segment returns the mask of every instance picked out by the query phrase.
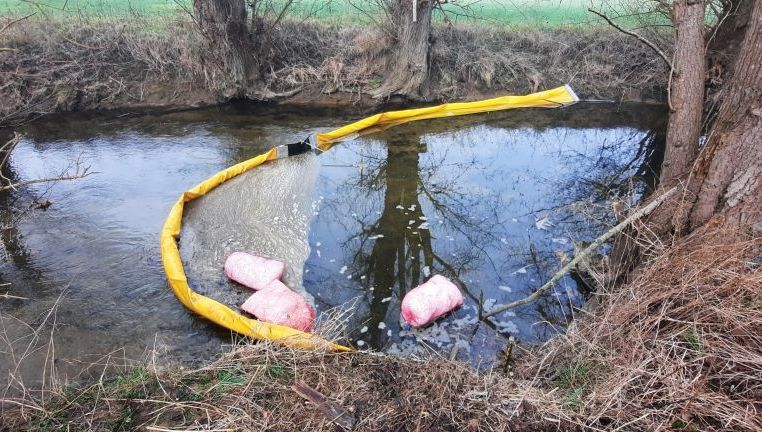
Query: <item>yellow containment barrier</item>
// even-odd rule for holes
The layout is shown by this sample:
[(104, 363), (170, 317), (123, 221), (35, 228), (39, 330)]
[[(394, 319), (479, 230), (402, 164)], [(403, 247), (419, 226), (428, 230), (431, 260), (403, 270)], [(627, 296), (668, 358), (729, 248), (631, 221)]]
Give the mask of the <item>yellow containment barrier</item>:
[(315, 135), (315, 146), (321, 150), (327, 150), (335, 143), (349, 140), (405, 123), (420, 120), (457, 116), (518, 108), (537, 107), (552, 108), (566, 106), (578, 102), (578, 97), (568, 84), (567, 85), (553, 89), (522, 96), (505, 96), (481, 101), (458, 103), (449, 103), (431, 107), (388, 112), (375, 115), (326, 133), (319, 133)]
[(216, 174), (183, 193), (171, 209), (162, 229), (160, 238), (162, 261), (169, 285), (181, 303), (191, 310), (215, 323), (238, 333), (260, 340), (274, 341), (300, 348), (351, 351), (351, 348), (333, 343), (317, 336), (283, 326), (263, 322), (245, 316), (217, 301), (197, 293), (190, 288), (180, 256), (177, 240), (181, 231), (183, 212), (185, 203), (201, 197), (223, 183), (268, 161), (305, 152), (311, 147), (324, 151), (330, 149), (334, 144), (412, 121), (464, 115), (517, 108), (536, 107), (550, 108), (566, 106), (580, 101), (569, 85), (523, 96), (507, 96), (481, 101), (461, 103), (450, 103), (432, 107), (388, 112), (375, 115), (329, 132), (314, 134), (302, 143), (274, 147), (265, 153), (230, 167)]

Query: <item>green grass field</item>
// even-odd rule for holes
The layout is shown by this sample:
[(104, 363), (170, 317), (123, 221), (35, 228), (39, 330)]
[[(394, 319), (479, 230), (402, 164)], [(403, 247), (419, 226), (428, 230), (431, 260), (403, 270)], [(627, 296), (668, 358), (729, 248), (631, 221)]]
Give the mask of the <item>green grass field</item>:
[[(614, 15), (620, 14), (623, 6), (612, 7), (610, 2), (603, 0), (463, 0), (446, 6), (449, 20), (459, 22), (480, 22), (497, 25), (540, 26), (551, 26), (598, 23), (600, 19), (586, 11), (591, 5)], [(182, 9), (181, 5), (190, 5), (190, 0), (0, 0), (0, 14), (29, 14), (37, 11), (37, 16), (77, 16), (94, 17), (123, 16), (135, 13), (143, 15), (160, 15), (176, 13)], [(368, 4), (363, 0), (295, 0), (290, 14), (300, 19), (309, 18), (331, 23), (366, 23), (371, 19), (350, 4)], [(276, 7), (287, 0), (272, 0)], [(620, 0), (634, 5), (633, 0)], [(466, 9), (458, 6), (458, 4), (466, 5)], [(436, 17), (441, 20), (441, 12)]]

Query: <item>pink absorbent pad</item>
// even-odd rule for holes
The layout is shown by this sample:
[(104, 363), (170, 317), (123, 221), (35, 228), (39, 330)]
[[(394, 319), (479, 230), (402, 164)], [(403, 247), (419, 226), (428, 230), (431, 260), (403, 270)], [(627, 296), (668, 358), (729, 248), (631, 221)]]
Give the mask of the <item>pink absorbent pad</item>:
[(421, 327), (434, 321), (438, 318), (460, 306), (465, 302), (462, 294), (456, 285), (446, 278), (439, 275), (435, 275), (426, 282), (408, 292), (403, 299), (401, 307), (402, 316), (406, 322), (415, 327)]
[(285, 265), (283, 262), (252, 255), (244, 252), (235, 252), (228, 257), (224, 265), (224, 269), (227, 276), (231, 279), (254, 290), (258, 290), (262, 289), (272, 282), (281, 278), (284, 271)]
[(240, 308), (245, 311), (255, 316), (262, 321), (289, 327), (306, 332), (310, 332), (315, 319), (315, 312), (303, 297), (290, 289), (277, 279), (265, 287), (250, 296)]

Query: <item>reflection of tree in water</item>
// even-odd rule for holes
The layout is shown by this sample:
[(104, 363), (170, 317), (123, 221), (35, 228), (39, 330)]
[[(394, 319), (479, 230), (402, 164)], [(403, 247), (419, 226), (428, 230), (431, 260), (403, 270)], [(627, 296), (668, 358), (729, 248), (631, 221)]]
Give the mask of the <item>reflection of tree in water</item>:
[[(559, 193), (553, 198), (554, 203), (553, 207), (536, 210), (534, 214), (553, 214), (555, 223), (565, 230), (576, 234), (575, 240), (590, 241), (602, 231), (609, 228), (614, 221), (612, 204), (623, 203), (634, 206), (644, 197), (649, 195), (658, 184), (658, 178), (664, 150), (665, 134), (664, 124), (656, 124), (654, 128), (646, 132), (636, 130), (619, 140), (602, 143), (598, 152), (594, 155), (568, 151), (564, 154), (572, 170), (570, 175), (554, 182)], [(634, 151), (622, 151), (622, 148), (633, 148)], [(551, 258), (546, 254), (543, 259)]]
[[(659, 171), (663, 157), (665, 137), (665, 124), (655, 121), (645, 133), (641, 130), (633, 130), (630, 134), (614, 141), (603, 141), (595, 155), (566, 151), (563, 156), (569, 161), (568, 166), (572, 168), (570, 175), (554, 182), (559, 193), (553, 200), (556, 204), (549, 208), (535, 210), (534, 215), (553, 215), (556, 226), (569, 233), (574, 233), (573, 240), (582, 247), (613, 223), (612, 202), (627, 201), (633, 205), (652, 192), (658, 184)], [(525, 253), (533, 263), (538, 277), (546, 279), (565, 263), (561, 260), (572, 258), (548, 249), (532, 249), (530, 242), (530, 251)], [(550, 323), (558, 320), (558, 309), (564, 312), (564, 317), (569, 323), (574, 315), (565, 315), (564, 307), (555, 296), (551, 295), (542, 298), (535, 302), (534, 310)], [(595, 287), (590, 275), (580, 270), (574, 270), (569, 275), (568, 282), (573, 281), (582, 296), (587, 298)], [(573, 307), (567, 309), (573, 314)], [(622, 151), (631, 148), (635, 151)]]
[[(430, 274), (443, 274), (455, 280), (474, 301), (480, 300), (459, 277), (461, 273), (474, 269), (480, 259), (489, 258), (482, 245), (496, 239), (492, 229), (498, 221), (499, 198), (482, 195), (470, 195), (457, 187), (459, 177), (475, 167), (476, 161), (445, 163), (446, 155), (431, 155), (415, 134), (395, 134), (388, 142), (385, 155), (365, 155), (362, 160), (367, 164), (360, 173), (344, 186), (343, 193), (336, 195), (347, 198), (348, 202), (335, 203), (338, 212), (374, 193), (384, 194), (379, 200), (382, 206), (377, 214), (356, 217), (361, 229), (342, 245), (351, 255), (352, 273), (368, 276), (364, 289), (374, 288), (369, 294), (367, 322), (369, 333), (365, 337), (372, 346), (382, 347), (387, 337), (387, 330), (377, 328), (380, 322), (390, 326), (399, 323), (399, 312), (396, 308), (390, 313), (391, 297), (402, 298), (409, 289), (425, 281)], [(434, 239), (428, 224), (464, 235), (469, 245), (458, 250), (455, 256), (441, 257), (433, 248)]]
[[(12, 190), (0, 191), (0, 233), (0, 240), (3, 249), (0, 253), (0, 262), (8, 262), (20, 269), (24, 270), (29, 277), (40, 277), (42, 273), (31, 265), (31, 255), (18, 228), (19, 224), (24, 216), (33, 210), (35, 196), (26, 189), (18, 190)], [(20, 178), (16, 170), (11, 163), (9, 155), (0, 152), (0, 160), (8, 160), (0, 166), (0, 173), (8, 184), (20, 182)], [(0, 145), (8, 142), (12, 137), (10, 131), (0, 131)], [(5, 283), (5, 272), (0, 271), (0, 283)], [(21, 204), (26, 204), (25, 208), (17, 208), (18, 201), (25, 201)], [(31, 205), (24, 202), (30, 201)]]
[[(346, 222), (343, 249), (348, 256), (352, 275), (368, 277), (360, 283), (364, 300), (356, 309), (356, 320), (367, 322), (368, 334), (357, 335), (379, 348), (387, 342), (386, 330), (376, 327), (382, 322), (390, 326), (399, 322), (399, 305), (388, 298), (401, 299), (407, 290), (423, 282), (428, 274), (442, 274), (453, 279), (477, 305), (481, 299), (481, 288), (485, 288), (485, 297), (505, 298), (496, 287), (498, 282), (516, 288), (516, 298), (522, 297), (542, 285), (572, 254), (573, 242), (555, 244), (555, 236), (580, 241), (598, 230), (568, 205), (584, 197), (599, 203), (624, 190), (634, 176), (640, 176), (645, 184), (652, 184), (659, 157), (659, 128), (645, 134), (639, 126), (616, 134), (617, 139), (588, 146), (561, 146), (555, 160), (563, 161), (564, 172), (548, 172), (549, 179), (538, 178), (528, 165), (527, 173), (509, 171), (489, 155), (478, 155), (479, 138), (470, 136), (451, 146), (452, 138), (431, 140), (433, 148), (427, 148), (413, 128), (401, 127), (378, 136), (389, 145), (376, 145), (370, 142), (351, 147), (361, 154), (360, 170), (345, 181), (324, 205)], [(579, 275), (569, 275), (556, 286), (555, 293), (513, 311), (530, 338), (544, 339), (564, 328), (573, 317), (573, 307), (580, 306), (582, 299), (577, 294)], [(550, 186), (548, 195), (537, 196), (542, 202), (556, 207), (541, 209), (541, 213), (553, 212), (553, 228), (547, 231), (533, 227), (539, 213), (516, 214), (516, 207), (526, 205), (511, 199), (536, 199), (504, 192), (526, 179)], [(508, 321), (498, 322), (478, 322), (479, 337), (494, 333), (490, 328), (503, 335), (511, 330)], [(433, 136), (457, 130), (457, 124), (444, 125), (440, 123)], [(537, 140), (520, 132), (515, 136), (520, 146)], [(620, 125), (603, 125), (603, 139), (610, 137), (609, 128), (618, 129)], [(444, 323), (452, 323), (472, 311), (462, 311)], [(430, 223), (434, 231), (418, 228), (422, 222)], [(467, 337), (473, 326), (467, 326), (459, 335)], [(516, 269), (523, 266), (527, 274), (517, 274)], [(512, 123), (497, 129), (514, 129)], [(518, 225), (513, 216), (522, 218)]]
[[(416, 145), (406, 145), (399, 143), (390, 143), (387, 147), (387, 157), (385, 162), (376, 169), (375, 177), (384, 176), (386, 185), (381, 213), (376, 223), (362, 230), (367, 234), (366, 238), (372, 236), (376, 238), (368, 254), (361, 246), (354, 255), (353, 267), (369, 275), (375, 288), (370, 299), (368, 323), (371, 330), (370, 343), (376, 346), (381, 346), (382, 332), (378, 331), (378, 324), (386, 319), (390, 302), (383, 300), (392, 296), (393, 286), (397, 285), (399, 299), (404, 296), (407, 288), (415, 286), (422, 282), (421, 265), (431, 267), (433, 263), (430, 231), (423, 229), (412, 231), (422, 222), (423, 212), (418, 196), (417, 188), (420, 183), (419, 166), (420, 147)], [(400, 211), (399, 206), (403, 207), (406, 211)], [(410, 220), (416, 221), (411, 225)]]
[[(640, 195), (647, 194), (654, 189), (658, 182), (658, 176), (663, 156), (663, 148), (665, 137), (665, 131), (659, 128), (651, 130), (644, 134), (640, 131), (633, 132), (633, 136), (619, 141), (603, 143), (600, 149), (600, 153), (594, 158), (582, 154), (570, 155), (570, 159), (577, 168), (574, 176), (576, 184), (567, 184), (562, 189), (570, 191), (565, 200), (574, 199), (579, 200), (589, 196), (594, 202), (601, 202), (612, 198), (625, 196), (634, 192)], [(621, 147), (626, 146), (629, 139), (637, 139), (637, 147), (634, 153), (622, 152)]]

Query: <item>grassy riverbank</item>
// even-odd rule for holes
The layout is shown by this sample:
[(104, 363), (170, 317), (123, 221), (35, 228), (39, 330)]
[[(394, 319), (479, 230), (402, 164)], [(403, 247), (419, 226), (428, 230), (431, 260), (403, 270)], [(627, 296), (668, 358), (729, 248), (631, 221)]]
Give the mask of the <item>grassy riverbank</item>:
[[(700, 431), (719, 430), (754, 431), (762, 429), (760, 386), (762, 366), (762, 264), (762, 238), (750, 229), (731, 230), (716, 228), (721, 223), (712, 223), (671, 247), (656, 242), (648, 248), (649, 262), (622, 287), (600, 287), (597, 297), (599, 305), (580, 318), (568, 333), (528, 352), (516, 347), (517, 358), (507, 367), (478, 371), (460, 363), (437, 358), (403, 359), (372, 353), (339, 354), (297, 351), (265, 343), (241, 345), (211, 364), (189, 371), (170, 365), (158, 369), (152, 361), (97, 380), (50, 388), (43, 396), (28, 390), (25, 397), (4, 401), (0, 429), (18, 431), (82, 430), (109, 431), (136, 430), (337, 430), (335, 421), (358, 430), (491, 430), (661, 430)], [(304, 400), (304, 384), (328, 398), (321, 408)]]
[[(235, 98), (288, 102), (312, 105), (341, 104), (377, 105), (385, 102), (368, 96), (384, 82), (391, 51), (389, 39), (379, 30), (307, 21), (285, 20), (274, 28), (268, 38), (267, 63), (259, 78), (244, 89), (203, 67), (204, 42), (187, 15), (173, 14), (159, 19), (138, 14), (120, 20), (95, 18), (59, 19), (27, 19), (12, 24), (0, 37), (0, 126), (55, 112), (134, 108), (179, 109), (220, 103)], [(429, 100), (470, 100), (505, 94), (520, 94), (570, 83), (583, 98), (622, 100), (663, 100), (666, 72), (663, 62), (647, 46), (610, 28), (569, 28), (513, 30), (488, 26), (435, 26), (432, 51)]]

